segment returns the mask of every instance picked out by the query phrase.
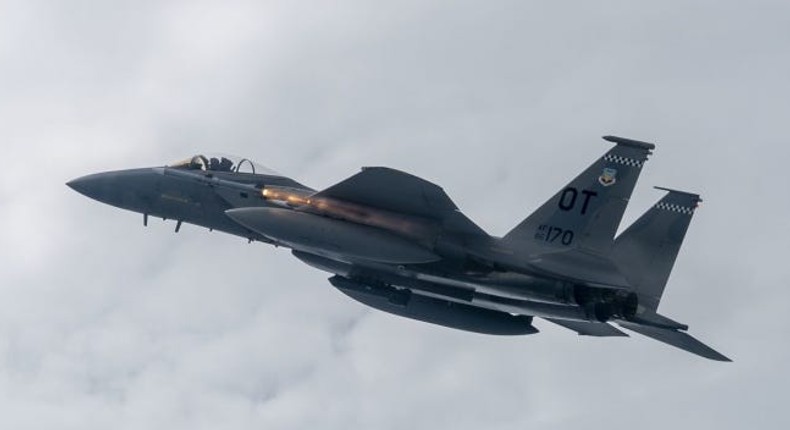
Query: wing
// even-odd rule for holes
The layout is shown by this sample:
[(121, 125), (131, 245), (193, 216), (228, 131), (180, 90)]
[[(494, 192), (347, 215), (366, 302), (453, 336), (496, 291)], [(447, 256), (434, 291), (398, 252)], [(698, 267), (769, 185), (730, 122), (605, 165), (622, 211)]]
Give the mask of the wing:
[(317, 193), (313, 197), (318, 198), (322, 197), (346, 201), (389, 211), (432, 219), (449, 224), (452, 230), (476, 234), (486, 234), (483, 230), (463, 215), (442, 188), (435, 184), (413, 175), (394, 169), (383, 167), (364, 167), (361, 172)]
[(546, 320), (576, 332), (580, 335), (584, 336), (605, 337), (628, 337), (627, 334), (611, 325), (605, 323), (562, 320), (550, 318), (544, 318)]

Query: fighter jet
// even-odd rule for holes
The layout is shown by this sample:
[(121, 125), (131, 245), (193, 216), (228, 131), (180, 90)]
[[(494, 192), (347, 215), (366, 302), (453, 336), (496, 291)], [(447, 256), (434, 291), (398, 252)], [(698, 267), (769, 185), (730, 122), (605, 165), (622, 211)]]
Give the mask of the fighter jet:
[(286, 247), (302, 262), (331, 274), (328, 282), (345, 295), (368, 306), (400, 316), (461, 330), (494, 335), (526, 335), (539, 333), (533, 322), (535, 316), (585, 336), (608, 337), (629, 336), (622, 328), (712, 360), (731, 361), (687, 333), (688, 326), (657, 313), (658, 308), (676, 258), (700, 198), (698, 194), (657, 187), (666, 194), (621, 234), (615, 235), (644, 164), (656, 145), (616, 136), (603, 137), (615, 145), (503, 237), (491, 236), (463, 214), (440, 186), (410, 174), (387, 167), (367, 167), (342, 182), (318, 191), (243, 158), (198, 155), (171, 165), (92, 174), (67, 182), (72, 189), (101, 202), (143, 214), (143, 224), (147, 226), (149, 215), (176, 221), (176, 233), (184, 222), (239, 236), (248, 240)]

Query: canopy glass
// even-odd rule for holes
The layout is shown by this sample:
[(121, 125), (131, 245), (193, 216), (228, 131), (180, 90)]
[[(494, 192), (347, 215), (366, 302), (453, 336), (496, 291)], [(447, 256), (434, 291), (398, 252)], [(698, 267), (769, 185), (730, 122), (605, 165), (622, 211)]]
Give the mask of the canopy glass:
[(169, 165), (168, 167), (192, 170), (245, 173), (252, 174), (279, 175), (277, 172), (262, 165), (246, 158), (224, 154), (208, 154), (206, 155), (196, 155), (192, 157)]

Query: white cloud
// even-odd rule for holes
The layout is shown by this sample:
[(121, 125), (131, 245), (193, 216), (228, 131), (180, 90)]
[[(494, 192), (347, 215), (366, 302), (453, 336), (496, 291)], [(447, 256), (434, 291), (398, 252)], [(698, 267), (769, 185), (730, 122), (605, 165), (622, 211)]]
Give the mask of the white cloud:
[[(781, 427), (789, 422), (782, 408), (790, 326), (783, 304), (788, 300), (787, 237), (785, 116), (790, 98), (786, 49), (788, 7), (782, 2), (671, 2), (651, 5), (625, 2), (410, 2), (385, 5), (362, 2), (39, 2), (8, 2), (0, 19), (0, 314), (0, 423), (5, 428), (412, 428), (589, 428)], [(281, 251), (189, 226), (173, 235), (172, 224), (154, 220), (143, 230), (141, 217), (92, 202), (64, 187), (66, 180), (95, 171), (166, 163), (204, 149), (244, 154), (319, 189), (353, 173), (362, 165), (391, 165), (440, 183), (466, 212), (490, 232), (501, 235), (607, 147), (597, 136), (610, 133), (657, 141), (658, 146), (637, 189), (626, 223), (660, 196), (649, 185), (681, 187), (701, 192), (706, 201), (696, 216), (661, 307), (665, 314), (691, 324), (691, 331), (736, 360), (728, 365), (708, 362), (646, 339), (585, 339), (544, 323), (540, 335), (518, 338), (493, 338), (433, 327), (368, 310), (335, 291), (321, 274)]]

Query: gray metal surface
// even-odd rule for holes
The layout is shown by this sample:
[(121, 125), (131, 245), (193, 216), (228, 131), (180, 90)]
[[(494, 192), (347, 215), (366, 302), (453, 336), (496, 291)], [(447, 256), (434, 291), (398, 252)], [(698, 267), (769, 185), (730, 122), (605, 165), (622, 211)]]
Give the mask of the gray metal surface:
[(440, 257), (421, 246), (390, 232), (363, 225), (351, 223), (282, 208), (236, 208), (227, 210), (226, 214), (240, 224), (292, 249), (319, 254), (326, 254), (393, 264), (414, 264), (438, 261)]
[(185, 222), (292, 249), (293, 255), (307, 264), (331, 274), (330, 283), (352, 299), (388, 313), (453, 328), (487, 334), (534, 334), (533, 317), (540, 317), (585, 336), (606, 337), (628, 336), (608, 323), (614, 322), (630, 330), (711, 360), (730, 360), (684, 332), (689, 327), (660, 315), (656, 311), (699, 198), (697, 194), (666, 189), (667, 195), (615, 239), (623, 213), (653, 144), (607, 135), (605, 139), (616, 144), (503, 238), (490, 236), (463, 214), (440, 187), (419, 177), (385, 167), (372, 167), (320, 192), (281, 175), (254, 171), (254, 163), (223, 158), (196, 156), (176, 165), (92, 174), (67, 183), (71, 188), (98, 201), (143, 214), (145, 226), (149, 216), (175, 220), (177, 232)]
[(550, 318), (546, 318), (546, 320), (576, 332), (580, 335), (584, 336), (603, 337), (628, 337), (627, 334), (607, 323), (595, 322), (584, 322), (564, 320)]

